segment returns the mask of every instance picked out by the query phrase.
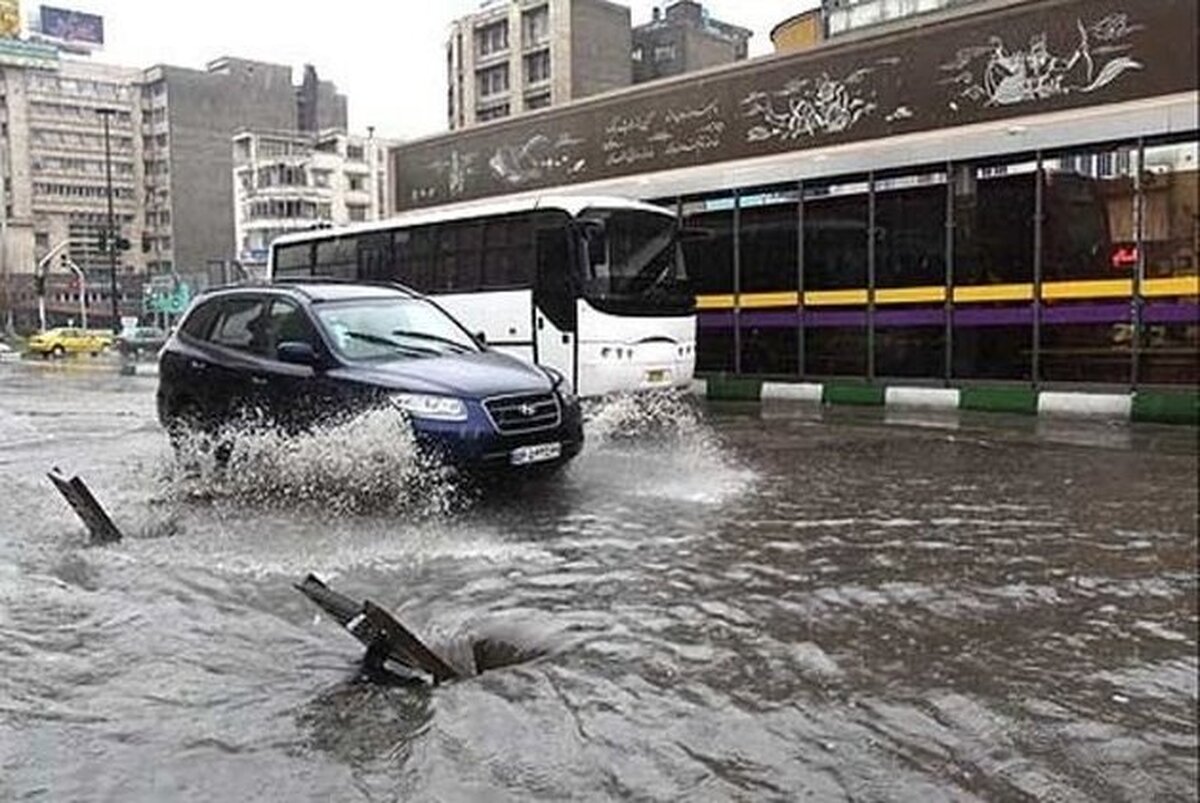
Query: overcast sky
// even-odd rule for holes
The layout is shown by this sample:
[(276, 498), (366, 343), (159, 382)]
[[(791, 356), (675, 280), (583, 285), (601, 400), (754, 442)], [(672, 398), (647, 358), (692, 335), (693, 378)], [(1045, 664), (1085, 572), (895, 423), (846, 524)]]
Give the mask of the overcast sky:
[[(372, 124), (378, 136), (420, 137), (446, 129), (444, 46), (450, 20), (476, 9), (480, 0), (337, 0), (325, 3), (306, 3), (295, 0), (217, 0), (149, 3), (144, 0), (87, 0), (78, 4), (62, 0), (52, 4), (104, 15), (107, 47), (92, 59), (141, 68), (158, 62), (198, 68), (218, 56), (232, 55), (293, 65), (297, 82), (303, 63), (313, 63), (322, 78), (333, 80), (349, 98), (350, 128), (360, 132)], [(714, 18), (752, 28), (751, 55), (770, 53), (769, 30), (782, 19), (818, 4), (818, 0), (708, 0), (705, 4)], [(653, 6), (663, 4), (663, 0), (629, 0), (634, 25), (649, 20)], [(22, 6), (32, 8), (34, 4), (28, 0)]]

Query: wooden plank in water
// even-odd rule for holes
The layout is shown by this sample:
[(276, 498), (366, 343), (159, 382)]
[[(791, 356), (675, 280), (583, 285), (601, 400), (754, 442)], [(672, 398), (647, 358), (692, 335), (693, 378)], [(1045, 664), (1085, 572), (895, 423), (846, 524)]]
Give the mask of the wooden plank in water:
[(55, 467), (47, 476), (83, 522), (88, 529), (90, 536), (89, 545), (106, 545), (121, 542), (123, 535), (83, 481), (78, 476), (68, 479)]
[(387, 611), (368, 600), (360, 604), (332, 589), (314, 575), (310, 574), (296, 588), (343, 626), (368, 649), (368, 661), (379, 662), (385, 657), (405, 666), (432, 676), (435, 683), (459, 678), (460, 674), (429, 648), (411, 631), (400, 623)]

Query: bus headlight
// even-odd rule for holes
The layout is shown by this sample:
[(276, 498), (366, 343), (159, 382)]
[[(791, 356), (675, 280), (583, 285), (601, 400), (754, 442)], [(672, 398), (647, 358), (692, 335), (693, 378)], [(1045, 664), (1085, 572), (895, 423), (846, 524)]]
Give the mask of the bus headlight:
[(390, 396), (392, 403), (398, 408), (414, 418), (442, 421), (460, 422), (467, 420), (467, 412), (466, 405), (459, 399), (451, 397), (423, 394), (396, 393)]

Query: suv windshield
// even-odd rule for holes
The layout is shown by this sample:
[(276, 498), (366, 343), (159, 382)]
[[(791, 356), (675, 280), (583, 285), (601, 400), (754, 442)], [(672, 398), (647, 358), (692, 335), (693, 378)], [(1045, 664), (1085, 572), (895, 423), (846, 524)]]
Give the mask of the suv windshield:
[(341, 302), (317, 306), (315, 310), (318, 319), (337, 351), (348, 360), (366, 360), (433, 357), (479, 351), (478, 346), (464, 329), (435, 305), (424, 299), (377, 299), (365, 301)]
[(695, 299), (687, 275), (676, 221), (672, 216), (646, 211), (591, 208), (584, 211), (579, 219), (584, 238), (583, 285), (585, 298), (600, 310), (623, 314), (655, 314), (670, 315), (691, 313)]

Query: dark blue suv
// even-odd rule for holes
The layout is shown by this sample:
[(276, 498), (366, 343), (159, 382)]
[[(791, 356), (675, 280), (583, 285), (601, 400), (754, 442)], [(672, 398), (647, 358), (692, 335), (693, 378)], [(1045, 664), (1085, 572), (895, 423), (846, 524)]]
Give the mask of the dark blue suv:
[(378, 406), (391, 405), (407, 413), (419, 444), (460, 466), (471, 469), (545, 469), (563, 465), (581, 451), (583, 436), (580, 406), (561, 375), (487, 348), (433, 301), (398, 286), (316, 282), (221, 288), (198, 297), (161, 351), (157, 400), (159, 419), (171, 434), (189, 428), (216, 433), (226, 424), (248, 420), (263, 421), (292, 433)]

